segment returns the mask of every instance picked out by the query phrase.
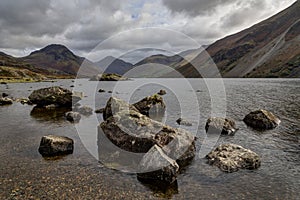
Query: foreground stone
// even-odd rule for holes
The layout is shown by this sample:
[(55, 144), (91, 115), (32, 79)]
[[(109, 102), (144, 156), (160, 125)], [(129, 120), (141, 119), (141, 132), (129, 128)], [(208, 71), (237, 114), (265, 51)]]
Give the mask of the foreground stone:
[(100, 93), (104, 93), (106, 91), (103, 89), (99, 89), (98, 92)]
[(30, 102), (29, 98), (20, 98), (16, 99), (16, 102), (19, 102), (24, 105), (24, 104), (33, 105), (31, 101)]
[(192, 123), (186, 120), (187, 119), (180, 118), (175, 121), (180, 125), (187, 126), (192, 126)]
[(105, 109), (106, 108), (99, 108), (101, 109), (97, 109), (96, 108), (95, 113), (102, 113), (100, 114), (104, 113)]
[(3, 105), (9, 105), (13, 104), (13, 100), (7, 97), (4, 97), (0, 98), (0, 106)]
[(141, 172), (137, 174), (138, 179), (142, 180), (157, 180), (169, 183), (171, 183), (175, 181), (177, 176), (179, 172), (179, 166), (176, 162), (176, 161), (168, 157), (159, 146), (155, 145), (143, 156), (143, 157), (139, 165), (139, 168)]
[(226, 135), (234, 135), (237, 130), (235, 122), (231, 119), (225, 118), (216, 117), (212, 117), (207, 120), (205, 127), (206, 132), (211, 133), (221, 134)]
[(104, 74), (99, 74), (94, 76), (89, 80), (91, 81), (122, 81), (129, 80), (129, 79), (118, 74), (112, 73), (102, 73)]
[(43, 136), (41, 140), (40, 145), (38, 150), (41, 155), (44, 156), (48, 157), (62, 155), (69, 154), (73, 153), (74, 144), (73, 140), (67, 137), (51, 135), (47, 135), (49, 136)]
[(65, 116), (67, 120), (71, 122), (78, 123), (80, 121), (81, 117), (80, 113), (71, 111), (66, 113), (65, 112)]
[(245, 117), (243, 120), (247, 125), (257, 130), (267, 130), (276, 128), (280, 123), (281, 122), (279, 118), (278, 118), (272, 113), (268, 111), (264, 110), (261, 109), (261, 110), (254, 111), (245, 116)]
[(222, 171), (227, 172), (234, 172), (239, 170), (240, 169), (250, 169), (250, 170), (259, 168), (261, 164), (261, 162), (260, 157), (254, 152), (250, 150), (244, 148), (238, 145), (232, 144), (223, 144), (218, 147), (207, 155), (206, 158), (208, 159), (208, 163), (215, 166), (219, 167)]
[(160, 95), (154, 94), (154, 95), (146, 97), (133, 105), (140, 113), (149, 117), (152, 115), (164, 115), (166, 107), (165, 103), (164, 103), (163, 99)]
[(37, 104), (37, 106), (43, 107), (51, 104), (55, 105), (59, 107), (73, 107), (71, 106), (81, 100), (81, 97), (74, 95), (73, 94), (70, 90), (55, 86), (55, 87), (44, 88), (37, 90), (33, 91), (29, 97), (29, 99), (33, 104)]

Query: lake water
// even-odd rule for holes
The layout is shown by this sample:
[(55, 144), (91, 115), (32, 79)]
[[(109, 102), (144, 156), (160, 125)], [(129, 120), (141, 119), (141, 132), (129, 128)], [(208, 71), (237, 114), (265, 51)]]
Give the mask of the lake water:
[[(104, 107), (109, 97), (113, 95), (131, 102), (135, 102), (146, 96), (156, 93), (162, 88), (168, 91), (163, 97), (168, 108), (162, 122), (177, 128), (176, 119), (182, 117), (193, 123), (192, 127), (180, 127), (188, 130), (198, 137), (197, 144), (197, 155), (192, 163), (178, 177), (176, 182), (172, 186), (153, 185), (145, 184), (138, 181), (135, 174), (128, 171), (124, 172), (117, 167), (109, 168), (99, 156), (99, 146), (101, 142), (97, 141), (97, 125), (103, 120), (101, 114), (85, 117), (75, 126), (64, 119), (61, 112), (37, 113), (33, 111), (33, 106), (25, 105), (15, 102), (12, 106), (0, 106), (0, 159), (0, 199), (58, 199), (154, 199), (158, 198), (181, 199), (299, 199), (300, 193), (300, 111), (300, 79), (207, 79), (206, 82), (200, 79), (136, 79), (131, 81), (117, 82), (91, 82), (84, 79), (74, 81), (70, 80), (60, 80), (56, 82), (20, 83), (0, 85), (0, 92), (8, 93), (13, 97), (28, 97), (33, 90), (51, 86), (60, 86), (82, 92), (86, 95), (80, 103), (95, 108)], [(216, 167), (208, 165), (204, 157), (205, 153), (221, 143), (234, 143), (250, 149), (261, 156), (262, 164), (258, 170), (240, 170), (234, 173), (223, 173)], [(37, 151), (41, 137), (50, 134), (65, 135), (75, 140), (74, 154), (54, 159), (44, 159)], [(273, 130), (262, 132), (256, 131), (246, 126), (242, 120), (246, 114), (257, 109), (266, 109), (278, 116), (281, 120), (280, 126)], [(206, 138), (204, 127), (207, 118), (211, 116), (226, 116), (235, 120), (239, 129), (235, 136)], [(112, 92), (98, 93), (99, 88)]]

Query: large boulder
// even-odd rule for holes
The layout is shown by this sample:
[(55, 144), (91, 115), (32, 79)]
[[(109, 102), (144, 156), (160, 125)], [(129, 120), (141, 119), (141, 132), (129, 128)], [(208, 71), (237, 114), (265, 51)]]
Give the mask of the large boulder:
[(212, 117), (207, 120), (205, 127), (206, 132), (211, 133), (221, 134), (226, 135), (234, 135), (237, 130), (235, 122), (231, 119), (225, 118), (216, 117)]
[(179, 172), (179, 167), (175, 160), (174, 160), (167, 156), (159, 146), (155, 145), (143, 156), (143, 157), (139, 164), (139, 171), (142, 171), (141, 172), (137, 174), (138, 179), (143, 180), (141, 181), (147, 180), (145, 181), (158, 180), (164, 182), (171, 183), (175, 181), (177, 176)]
[(133, 106), (137, 108), (139, 112), (146, 116), (151, 117), (152, 114), (153, 116), (160, 115), (164, 115), (166, 107), (166, 106), (163, 99), (160, 95), (156, 94), (144, 98), (138, 102), (133, 104)]
[(246, 149), (238, 145), (232, 144), (222, 144), (206, 156), (207, 159), (209, 164), (219, 167), (222, 171), (227, 172), (234, 172), (239, 170), (240, 169), (250, 169), (250, 170), (259, 168), (260, 167), (261, 161), (259, 156), (254, 152), (248, 149)]
[(28, 98), (33, 104), (37, 104), (37, 106), (42, 107), (53, 104), (54, 105), (61, 107), (70, 107), (74, 104), (81, 100), (81, 97), (74, 95), (73, 94), (70, 90), (66, 89), (57, 86), (53, 86), (55, 87), (44, 88), (33, 91)]
[(13, 104), (13, 100), (7, 97), (4, 97), (0, 98), (0, 106), (3, 105), (9, 105)]
[(67, 137), (62, 136), (50, 135), (46, 135), (48, 136), (43, 136), (41, 140), (40, 145), (38, 150), (41, 155), (46, 157), (62, 155), (69, 154), (73, 153), (74, 144), (73, 140)]
[(278, 118), (272, 113), (268, 111), (262, 109), (260, 110), (259, 110), (251, 112), (247, 115), (245, 117), (243, 120), (246, 124), (254, 129), (259, 130), (267, 130), (276, 128), (280, 123), (281, 122), (279, 118)]
[(179, 162), (177, 163), (182, 165), (190, 160), (195, 156), (195, 137), (189, 132), (182, 129), (176, 129), (165, 125), (157, 121), (155, 121), (140, 113), (133, 110), (126, 111), (124, 110), (117, 113), (110, 117), (105, 121), (100, 124), (100, 126), (106, 136), (112, 143), (126, 151), (137, 153), (145, 153), (149, 151), (154, 145), (158, 145), (160, 147), (166, 152), (169, 157)]
[(104, 107), (103, 115), (103, 119), (106, 120), (110, 117), (117, 113), (121, 111), (125, 111), (129, 112), (129, 110), (134, 110), (132, 111), (140, 112), (134, 106), (120, 99), (114, 97), (110, 97), (110, 98), (107, 102), (105, 109)]

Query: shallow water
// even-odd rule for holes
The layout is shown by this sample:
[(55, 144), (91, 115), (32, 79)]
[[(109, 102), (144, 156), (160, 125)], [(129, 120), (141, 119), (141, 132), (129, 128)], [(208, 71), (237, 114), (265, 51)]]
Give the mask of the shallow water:
[[(300, 114), (299, 110), (300, 102), (300, 80), (294, 79), (225, 79), (223, 88), (222, 81), (214, 79), (208, 79), (206, 83), (199, 79), (140, 79), (115, 83), (111, 82), (90, 82), (82, 78), (74, 83), (70, 80), (60, 80), (56, 82), (0, 85), (0, 93), (5, 92), (14, 97), (26, 97), (35, 89), (57, 85), (83, 92), (87, 95), (80, 104), (98, 108), (104, 107), (108, 98), (112, 95), (133, 102), (155, 93), (162, 89), (167, 89), (167, 95), (163, 96), (167, 106), (167, 113), (163, 122), (177, 128), (176, 119), (183, 117), (193, 123), (193, 127), (181, 127), (190, 131), (198, 137), (197, 144), (198, 155), (189, 167), (180, 175), (172, 186), (152, 185), (147, 185), (137, 181), (135, 173), (127, 173), (105, 167), (98, 160), (98, 150), (96, 126), (102, 121), (102, 116), (97, 114), (83, 118), (76, 126), (64, 120), (60, 112), (41, 114), (32, 111), (34, 106), (23, 105), (15, 102), (12, 106), (0, 106), (0, 143), (0, 199), (51, 198), (67, 198), (71, 199), (90, 198), (141, 199), (162, 197), (176, 199), (299, 199), (300, 175)], [(217, 168), (207, 165), (203, 155), (209, 150), (221, 143), (234, 143), (253, 150), (261, 156), (262, 166), (257, 170), (241, 170), (230, 174), (222, 172)], [(49, 160), (42, 158), (37, 151), (41, 137), (48, 134), (55, 134), (68, 136), (75, 140), (75, 150), (73, 154), (65, 157)], [(204, 126), (206, 119), (210, 116), (220, 116), (225, 115), (235, 120), (240, 130), (232, 137), (205, 138)], [(276, 129), (264, 132), (255, 131), (245, 125), (242, 121), (243, 117), (251, 111), (257, 109), (266, 109), (272, 112), (281, 119), (281, 124)], [(97, 93), (99, 87), (114, 93)]]

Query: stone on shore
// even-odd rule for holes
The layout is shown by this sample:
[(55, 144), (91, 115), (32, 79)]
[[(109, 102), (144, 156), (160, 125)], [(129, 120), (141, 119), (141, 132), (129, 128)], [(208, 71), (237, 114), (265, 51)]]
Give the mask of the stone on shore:
[(0, 98), (0, 106), (3, 105), (9, 105), (13, 104), (13, 100), (7, 97), (4, 97)]
[(100, 93), (104, 93), (106, 91), (103, 89), (99, 89), (98, 92)]
[(208, 119), (205, 126), (205, 129), (207, 133), (212, 133), (226, 135), (234, 135), (237, 130), (235, 122), (231, 119), (225, 118), (216, 117), (212, 117)]
[(65, 112), (65, 116), (67, 120), (71, 122), (78, 123), (80, 121), (81, 117), (80, 113), (71, 111), (66, 113)]
[(70, 90), (66, 89), (57, 86), (53, 86), (55, 87), (44, 88), (33, 91), (29, 97), (29, 99), (33, 104), (37, 104), (37, 106), (42, 107), (53, 104), (58, 106), (59, 107), (73, 107), (71, 106), (81, 100), (81, 97), (74, 95), (73, 94)]
[(164, 95), (168, 93), (164, 90), (160, 90), (157, 94), (162, 95)]
[(192, 123), (185, 119), (181, 118), (180, 118), (176, 120), (177, 124), (185, 126), (192, 126)]
[(247, 115), (245, 117), (243, 120), (246, 124), (254, 129), (259, 130), (267, 130), (276, 128), (280, 123), (281, 122), (279, 118), (278, 118), (272, 113), (268, 111), (262, 109), (260, 110), (259, 110), (251, 112)]
[(48, 136), (43, 136), (41, 140), (40, 145), (38, 150), (41, 155), (47, 157), (62, 155), (69, 154), (73, 153), (74, 144), (73, 140), (67, 137), (62, 136), (50, 135), (46, 135)]
[(164, 115), (166, 108), (166, 106), (163, 99), (160, 95), (155, 94), (151, 96), (149, 96), (144, 98), (138, 102), (133, 104), (134, 107), (137, 108), (140, 113), (149, 117), (151, 117), (152, 114), (153, 116), (160, 115)]
[(95, 113), (102, 113), (100, 114), (104, 113), (105, 109), (106, 108), (99, 108), (101, 109), (97, 109), (96, 108)]
[(251, 170), (256, 169), (261, 166), (261, 160), (259, 156), (254, 152), (248, 149), (246, 149), (238, 145), (232, 144), (222, 144), (206, 156), (207, 159), (209, 164), (212, 165), (219, 167), (222, 171), (227, 172), (234, 172), (239, 170), (240, 169), (247, 169)]
[(78, 107), (80, 108), (76, 109), (76, 111), (85, 116), (88, 116), (93, 114), (93, 109), (88, 106), (81, 106), (83, 107)]

